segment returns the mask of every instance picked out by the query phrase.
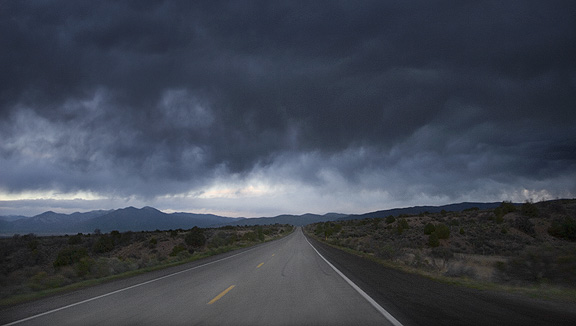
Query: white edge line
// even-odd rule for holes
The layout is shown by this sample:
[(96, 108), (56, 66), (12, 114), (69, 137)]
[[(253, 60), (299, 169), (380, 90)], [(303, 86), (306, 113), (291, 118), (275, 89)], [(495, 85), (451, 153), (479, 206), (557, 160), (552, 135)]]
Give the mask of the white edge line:
[(353, 288), (365, 299), (377, 310), (387, 319), (395, 326), (404, 326), (388, 312), (373, 299), (359, 287), (347, 277), (332, 264), (323, 256), (319, 253), (317, 249), (310, 243), (306, 237), (305, 238), (308, 243), (321, 258), (338, 274)]
[(38, 314), (22, 319), (18, 320), (2, 325), (3, 326), (8, 326), (17, 324), (37, 318), (46, 315), (92, 301), (137, 287), (158, 281), (167, 278), (212, 264), (223, 261), (250, 251), (257, 248), (252, 248), (245, 251), (223, 258), (214, 261), (190, 268), (150, 280), (130, 286), (94, 297), (51, 310)]

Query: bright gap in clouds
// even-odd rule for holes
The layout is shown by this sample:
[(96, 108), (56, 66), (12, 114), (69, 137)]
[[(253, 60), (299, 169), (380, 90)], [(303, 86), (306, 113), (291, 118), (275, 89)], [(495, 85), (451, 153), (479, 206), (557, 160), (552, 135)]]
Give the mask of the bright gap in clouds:
[(107, 197), (97, 194), (93, 192), (85, 191), (81, 191), (70, 193), (66, 193), (58, 192), (54, 190), (46, 190), (26, 191), (15, 193), (11, 193), (4, 191), (0, 190), (0, 201), (15, 201), (38, 200), (87, 200), (85, 201), (102, 200), (107, 199)]

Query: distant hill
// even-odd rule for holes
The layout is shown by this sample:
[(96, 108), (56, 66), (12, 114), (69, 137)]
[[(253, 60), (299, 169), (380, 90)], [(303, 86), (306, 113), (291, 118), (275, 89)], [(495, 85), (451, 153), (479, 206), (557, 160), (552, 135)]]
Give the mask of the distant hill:
[(83, 213), (78, 212), (71, 214), (56, 213), (52, 211), (48, 211), (32, 217), (24, 218), (9, 222), (0, 229), (0, 233), (66, 233), (87, 232), (87, 229), (85, 229), (84, 224), (91, 219), (103, 216), (111, 211), (106, 210), (100, 210)]
[(237, 219), (208, 214), (178, 213), (167, 214), (151, 207), (146, 207), (139, 209), (132, 207), (116, 210), (87, 222), (88, 230), (93, 230), (97, 228), (103, 232), (107, 232), (112, 230), (125, 231), (157, 230), (181, 229), (188, 229), (194, 227), (212, 227), (229, 223)]
[(142, 231), (180, 229), (188, 229), (196, 226), (204, 228), (228, 225), (254, 225), (287, 224), (299, 226), (320, 222), (381, 217), (385, 217), (390, 215), (397, 216), (403, 214), (412, 215), (426, 212), (433, 213), (443, 211), (460, 211), (476, 207), (482, 210), (497, 208), (501, 202), (487, 203), (471, 203), (467, 202), (440, 206), (419, 206), (376, 211), (363, 214), (355, 214), (351, 215), (335, 213), (330, 213), (322, 215), (314, 214), (292, 215), (280, 215), (273, 217), (249, 218), (231, 218), (211, 214), (177, 213), (168, 214), (151, 207), (144, 207), (140, 209), (133, 207), (129, 207), (113, 210), (99, 210), (82, 213), (65, 214), (48, 211), (32, 217), (20, 218), (0, 217), (0, 234), (6, 235), (19, 233), (56, 234), (92, 233), (96, 229), (106, 232), (117, 230), (122, 232), (127, 231)]
[(348, 215), (339, 219), (340, 220), (349, 220), (369, 218), (386, 217), (390, 215), (395, 216), (404, 215), (414, 215), (427, 212), (432, 213), (437, 213), (443, 210), (447, 212), (458, 212), (467, 209), (476, 208), (483, 210), (493, 209), (499, 206), (501, 202), (484, 203), (472, 202), (464, 202), (462, 203), (452, 204), (440, 206), (418, 206), (377, 211), (356, 215), (357, 214)]
[(347, 216), (346, 214), (330, 213), (322, 215), (313, 214), (307, 213), (309, 214), (297, 215), (281, 215), (273, 217), (249, 218), (245, 218), (229, 224), (232, 225), (259, 225), (282, 224), (289, 224), (297, 226), (301, 226), (314, 223), (321, 222), (330, 221), (334, 221)]
[(21, 219), (26, 218), (26, 216), (14, 215), (10, 215), (6, 216), (0, 216), (0, 221), (13, 221)]
[(131, 207), (114, 210), (101, 210), (82, 213), (64, 214), (48, 211), (32, 217), (22, 218), (14, 221), (10, 221), (0, 218), (0, 234), (30, 233), (45, 234), (62, 234), (67, 233), (71, 234), (80, 232), (90, 233), (97, 229), (105, 233), (113, 230), (124, 231), (144, 231), (149, 230), (188, 229), (195, 226), (202, 227), (210, 227), (227, 224), (239, 219), (207, 214), (179, 213), (168, 214), (151, 207), (145, 207), (140, 209)]

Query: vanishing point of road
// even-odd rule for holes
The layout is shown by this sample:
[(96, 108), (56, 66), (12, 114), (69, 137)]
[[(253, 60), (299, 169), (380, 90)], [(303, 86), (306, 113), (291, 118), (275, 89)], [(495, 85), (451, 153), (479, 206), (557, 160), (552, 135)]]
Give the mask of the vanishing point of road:
[(294, 233), (282, 239), (172, 268), (145, 274), (7, 308), (0, 310), (0, 324), (5, 325), (425, 325), (462, 324), (471, 325), (494, 324), (506, 325), (555, 324), (576, 325), (576, 312), (573, 307), (532, 300), (523, 301), (518, 298), (459, 288), (386, 268), (358, 257), (350, 255), (307, 238), (299, 227)]

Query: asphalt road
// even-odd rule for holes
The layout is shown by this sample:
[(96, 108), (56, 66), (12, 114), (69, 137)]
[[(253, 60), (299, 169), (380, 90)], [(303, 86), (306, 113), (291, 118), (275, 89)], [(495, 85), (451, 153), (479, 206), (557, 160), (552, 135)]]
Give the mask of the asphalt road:
[(373, 304), (351, 285), (320, 256), (306, 239), (301, 230), (297, 229), (293, 234), (283, 239), (192, 265), (160, 275), (127, 281), (122, 284), (108, 284), (65, 295), (45, 299), (1, 311), (0, 324), (14, 322), (18, 325), (391, 325), (381, 307)]
[(283, 239), (180, 266), (105, 284), (0, 310), (0, 324), (31, 325), (278, 325), (428, 325), (576, 325), (576, 306), (531, 299), (513, 295), (474, 290), (441, 283), (422, 277), (387, 268), (305, 237), (300, 228)]

